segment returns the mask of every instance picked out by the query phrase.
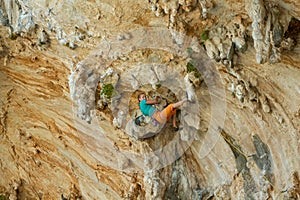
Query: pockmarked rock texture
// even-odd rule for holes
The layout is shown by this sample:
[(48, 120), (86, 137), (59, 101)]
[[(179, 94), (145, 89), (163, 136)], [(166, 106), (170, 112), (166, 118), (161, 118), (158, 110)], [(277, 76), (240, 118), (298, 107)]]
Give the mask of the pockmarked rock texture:
[[(300, 57), (300, 4), (298, 0), (275, 1), (271, 0), (222, 1), (200, 0), (99, 1), (3, 0), (0, 4), (0, 152), (0, 199), (153, 199), (262, 199), (300, 199), (300, 147)], [(160, 97), (160, 102), (156, 107), (161, 110), (170, 103), (189, 98), (176, 112), (179, 130), (174, 133), (171, 122), (159, 125), (149, 117), (143, 117), (139, 109), (137, 97), (142, 91), (150, 98)], [(142, 126), (136, 125), (135, 118), (142, 116)]]

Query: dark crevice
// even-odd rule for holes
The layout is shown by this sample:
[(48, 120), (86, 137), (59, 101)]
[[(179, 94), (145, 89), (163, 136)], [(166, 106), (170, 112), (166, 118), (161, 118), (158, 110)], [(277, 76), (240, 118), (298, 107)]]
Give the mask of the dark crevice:
[(221, 130), (221, 134), (224, 139), (229, 146), (233, 153), (235, 158), (238, 171), (238, 173), (241, 173), (244, 181), (244, 187), (245, 199), (250, 200), (255, 199), (254, 197), (258, 190), (254, 180), (250, 172), (250, 170), (247, 166), (247, 158), (243, 152), (240, 146), (235, 140), (235, 139), (228, 134), (222, 129)]
[(177, 191), (178, 185), (180, 180), (179, 180), (181, 175), (179, 170), (178, 169), (178, 165), (180, 161), (180, 159), (179, 159), (175, 161), (173, 165), (173, 169), (171, 175), (171, 183), (167, 188), (164, 199), (179, 200), (179, 198), (177, 197), (178, 189)]
[(207, 188), (201, 188), (200, 184), (201, 180), (197, 178), (197, 174), (192, 167), (195, 163), (188, 163), (191, 165), (187, 165), (187, 159), (186, 161), (184, 157), (180, 157), (182, 158), (176, 160), (172, 165), (172, 170), (168, 173), (169, 175), (169, 179), (167, 183), (166, 184), (166, 190), (163, 199), (168, 200), (180, 200), (199, 199), (204, 199), (209, 200), (209, 199), (213, 198), (213, 192), (211, 191)]
[(294, 18), (292, 18), (290, 22), (287, 30), (284, 35), (285, 38), (290, 38), (297, 42), (297, 39), (299, 35), (300, 31), (300, 21), (298, 19)]
[(268, 180), (268, 181), (272, 182), (272, 176), (273, 178), (272, 169), (272, 159), (270, 151), (268, 146), (260, 139), (258, 135), (254, 135), (253, 138), (253, 143), (255, 147), (257, 153), (254, 156), (253, 154), (253, 158), (257, 165), (260, 170), (264, 173)]
[(300, 181), (298, 172), (294, 172), (292, 175), (292, 180), (293, 186), (288, 191), (288, 199), (290, 199), (294, 200), (299, 199), (300, 193)]

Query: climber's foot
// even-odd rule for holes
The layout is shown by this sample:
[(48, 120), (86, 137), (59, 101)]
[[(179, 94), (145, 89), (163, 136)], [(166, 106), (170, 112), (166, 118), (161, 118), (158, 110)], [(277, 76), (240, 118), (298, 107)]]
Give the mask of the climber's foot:
[(173, 128), (174, 133), (175, 132), (182, 130), (184, 128), (175, 126)]
[(186, 92), (186, 98), (189, 103), (195, 103), (195, 100), (192, 100), (189, 96), (188, 92)]

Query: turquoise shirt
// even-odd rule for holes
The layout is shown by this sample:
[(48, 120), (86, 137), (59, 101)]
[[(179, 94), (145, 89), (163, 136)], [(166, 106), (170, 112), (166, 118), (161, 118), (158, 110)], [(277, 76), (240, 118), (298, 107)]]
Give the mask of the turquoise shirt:
[(139, 105), (140, 107), (141, 112), (145, 115), (148, 116), (152, 116), (155, 112), (156, 110), (154, 106), (147, 104), (146, 105), (146, 101), (145, 99), (141, 101)]

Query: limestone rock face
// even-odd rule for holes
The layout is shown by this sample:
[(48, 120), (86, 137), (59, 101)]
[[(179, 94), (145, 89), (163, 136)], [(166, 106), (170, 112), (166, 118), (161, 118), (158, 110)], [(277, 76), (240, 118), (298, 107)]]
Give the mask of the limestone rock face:
[[(0, 199), (186, 199), (300, 199), (299, 163), (300, 121), (300, 57), (300, 5), (298, 0), (273, 1), (269, 0), (224, 1), (198, 0), (102, 1), (4, 0), (0, 2), (0, 144)], [(160, 101), (156, 108), (161, 110), (169, 104), (188, 98), (176, 113), (178, 131), (174, 133), (171, 120), (164, 124), (159, 124), (149, 117), (142, 117), (141, 125), (135, 124), (135, 119), (143, 114), (139, 109), (137, 97), (142, 91), (149, 99), (159, 97)]]

